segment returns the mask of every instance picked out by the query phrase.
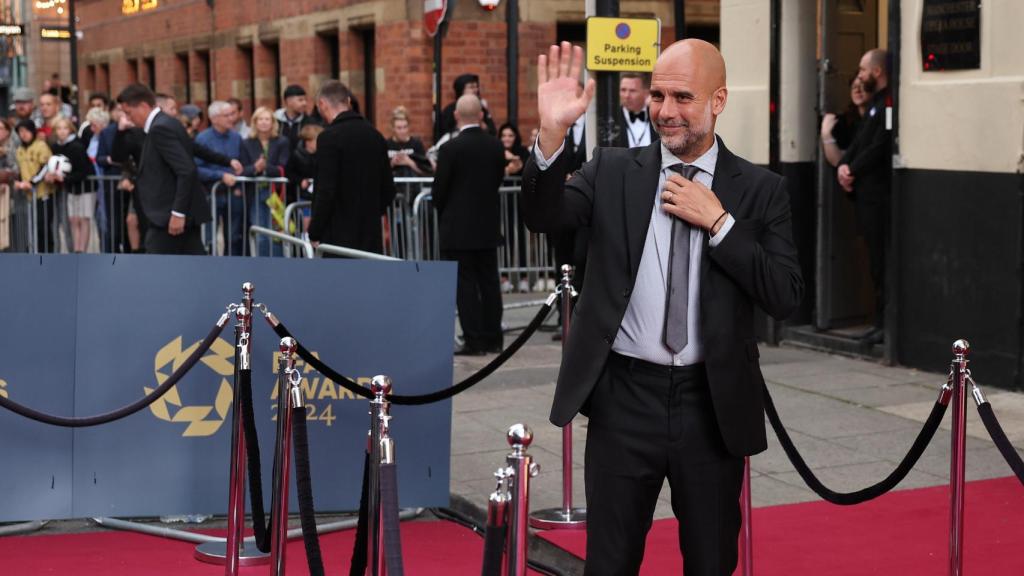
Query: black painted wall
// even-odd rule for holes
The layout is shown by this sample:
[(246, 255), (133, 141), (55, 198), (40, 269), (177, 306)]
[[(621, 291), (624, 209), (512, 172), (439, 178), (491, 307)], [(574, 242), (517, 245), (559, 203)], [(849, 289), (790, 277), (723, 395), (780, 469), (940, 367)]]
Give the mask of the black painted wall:
[(799, 163), (780, 163), (781, 173), (786, 179), (787, 187), (790, 197), (794, 242), (798, 251), (804, 283), (804, 299), (802, 305), (786, 322), (792, 324), (811, 324), (815, 293), (816, 225), (817, 216), (815, 187), (816, 183), (815, 162), (801, 162)]
[(898, 297), (897, 311), (899, 327), (897, 362), (930, 371), (945, 372), (952, 358), (951, 345), (956, 338), (967, 338), (972, 346), (972, 371), (979, 384), (1014, 389), (1024, 388), (1021, 378), (1022, 343), (1022, 275), (1024, 216), (1024, 175), (926, 170), (901, 170), (897, 189), (898, 217), (894, 231), (898, 260), (893, 271)]

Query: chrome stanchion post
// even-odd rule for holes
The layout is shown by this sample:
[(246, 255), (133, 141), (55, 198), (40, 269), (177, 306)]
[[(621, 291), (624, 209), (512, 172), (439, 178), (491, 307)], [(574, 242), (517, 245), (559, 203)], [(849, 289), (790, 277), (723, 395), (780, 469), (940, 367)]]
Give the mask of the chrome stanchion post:
[(518, 423), (510, 427), (507, 433), (507, 440), (513, 451), (507, 456), (506, 461), (511, 474), (510, 483), (510, 504), (508, 526), (506, 576), (527, 576), (527, 564), (529, 493), (530, 479), (539, 473), (540, 468), (526, 452), (533, 440), (533, 433), (526, 425)]
[(288, 526), (289, 475), (291, 450), (291, 408), (304, 405), (299, 384), (301, 377), (295, 367), (294, 353), (297, 347), (296, 341), (290, 337), (281, 339), (279, 349), (281, 353), (278, 362), (278, 380), (277, 429), (273, 475), (273, 487), (271, 508), (272, 514), (270, 557), (270, 575), (281, 576), (285, 574), (285, 562)]
[(380, 489), (380, 464), (393, 461), (394, 449), (393, 440), (388, 436), (389, 402), (384, 398), (392, 391), (392, 381), (388, 376), (378, 375), (371, 380), (371, 390), (375, 396), (370, 402), (369, 457), (367, 524), (367, 556), (368, 560), (367, 573), (372, 576), (382, 576), (386, 574), (384, 555), (382, 511)]
[(254, 287), (252, 283), (247, 282), (242, 285), (243, 296), (241, 305), (229, 305), (229, 312), (234, 311), (237, 321), (235, 332), (236, 351), (235, 358), (235, 374), (233, 390), (231, 436), (231, 451), (226, 543), (214, 542), (202, 544), (195, 549), (194, 558), (204, 562), (225, 565), (225, 576), (237, 576), (239, 567), (263, 564), (269, 557), (254, 547), (250, 549), (245, 548), (243, 533), (245, 518), (245, 484), (247, 460), (243, 416), (241, 408), (241, 394), (240, 373), (251, 369), (252, 298)]
[(951, 500), (950, 527), (950, 576), (963, 576), (964, 504), (966, 450), (966, 409), (967, 399), (966, 382), (968, 375), (968, 356), (970, 352), (970, 345), (968, 341), (961, 339), (953, 343), (954, 358), (951, 369), (953, 380), (953, 404), (950, 484)]
[[(530, 516), (530, 525), (539, 529), (586, 529), (586, 508), (578, 508), (573, 506), (573, 439), (572, 420), (562, 428), (562, 482), (563, 494), (562, 507), (539, 510)], [(578, 295), (572, 284), (574, 267), (570, 265), (561, 266), (562, 278), (557, 292), (561, 299), (562, 321), (562, 347), (566, 346), (569, 340), (573, 302)]]
[(750, 457), (744, 457), (744, 475), (741, 494), (741, 502), (743, 522), (742, 542), (743, 552), (743, 576), (753, 576), (752, 515), (750, 464)]

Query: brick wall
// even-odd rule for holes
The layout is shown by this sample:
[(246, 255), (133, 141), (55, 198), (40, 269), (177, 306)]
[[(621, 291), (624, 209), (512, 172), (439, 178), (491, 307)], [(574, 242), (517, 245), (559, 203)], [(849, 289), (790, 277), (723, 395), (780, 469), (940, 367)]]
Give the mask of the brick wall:
[[(213, 11), (206, 2), (163, 3), (160, 10), (128, 17), (120, 15), (118, 2), (82, 0), (76, 5), (84, 36), (80, 44), (80, 75), (88, 79), (83, 94), (108, 85), (115, 94), (132, 80), (146, 81), (145, 58), (154, 58), (157, 89), (184, 99), (188, 83), (193, 102), (203, 107), (213, 98), (241, 98), (248, 115), (255, 106), (274, 106), (277, 101), (273, 45), (280, 52), (280, 89), (294, 82), (304, 86), (311, 97), (324, 78), (337, 77), (347, 83), (361, 102), (366, 102), (362, 31), (373, 27), (375, 105), (373, 123), (387, 136), (390, 132), (391, 111), (400, 104), (409, 108), (412, 131), (428, 142), (432, 139), (433, 41), (422, 28), (422, 0), (294, 0), (272, 3), (237, 0), (218, 0)], [(453, 80), (463, 72), (480, 76), (482, 93), (497, 125), (507, 121), (506, 31), (503, 7), (494, 13), (483, 12), (472, 2), (459, 2), (443, 45), (441, 107), (454, 101)], [(546, 9), (523, 9), (524, 21), (519, 22), (519, 53), (518, 124), (525, 138), (537, 124), (535, 58), (556, 40), (556, 19), (565, 18), (580, 22), (583, 4), (568, 0), (548, 0)], [(635, 1), (636, 6), (655, 6), (666, 25), (662, 38), (671, 40), (670, 0)], [(213, 94), (206, 94), (206, 65), (202, 55), (209, 53)], [(333, 37), (337, 39), (339, 70), (331, 70)], [(713, 1), (687, 3), (688, 12)], [(630, 0), (623, 0), (623, 13), (629, 13)], [(109, 66), (109, 80), (101, 70), (104, 64)]]

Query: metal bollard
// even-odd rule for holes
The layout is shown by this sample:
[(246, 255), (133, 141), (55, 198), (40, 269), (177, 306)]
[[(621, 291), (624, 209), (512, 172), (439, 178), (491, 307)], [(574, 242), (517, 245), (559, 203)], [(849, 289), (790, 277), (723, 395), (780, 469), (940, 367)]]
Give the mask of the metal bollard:
[(251, 368), (251, 346), (253, 293), (254, 287), (252, 283), (247, 282), (242, 285), (243, 301), (234, 311), (237, 319), (235, 330), (236, 350), (231, 432), (231, 451), (226, 543), (206, 543), (197, 547), (194, 553), (196, 559), (208, 563), (225, 564), (225, 576), (237, 576), (240, 566), (251, 566), (266, 563), (270, 557), (256, 548), (246, 549), (243, 534), (245, 518), (245, 482), (247, 461), (243, 419), (240, 403), (240, 372)]
[(741, 493), (741, 510), (743, 522), (742, 535), (742, 546), (743, 558), (742, 560), (743, 576), (753, 576), (752, 515), (752, 507), (750, 467), (750, 457), (744, 457), (744, 475)]
[(273, 475), (271, 542), (270, 549), (270, 575), (275, 576), (285, 575), (285, 562), (288, 526), (289, 488), (289, 477), (291, 454), (292, 421), (291, 414), (292, 408), (304, 405), (300, 386), (301, 376), (295, 368), (294, 354), (297, 347), (296, 341), (290, 337), (281, 339), (279, 348), (281, 355), (278, 361), (278, 380), (277, 429)]
[(970, 345), (968, 341), (961, 339), (953, 343), (954, 357), (951, 368), (953, 387), (953, 405), (950, 483), (951, 501), (950, 524), (950, 576), (963, 576), (964, 509), (965, 472), (966, 456), (966, 406), (967, 402), (966, 383), (969, 374), (967, 357), (970, 351)]
[[(586, 529), (586, 508), (573, 506), (573, 436), (572, 423), (571, 421), (562, 428), (562, 482), (563, 494), (562, 507), (539, 510), (530, 516), (530, 526), (540, 529)], [(562, 278), (558, 290), (561, 297), (562, 315), (562, 344), (563, 348), (568, 344), (574, 298), (579, 295), (572, 285), (574, 266), (562, 265)]]
[(394, 441), (389, 437), (390, 403), (384, 398), (392, 391), (392, 381), (388, 376), (378, 375), (371, 380), (371, 390), (376, 397), (370, 402), (369, 458), (370, 471), (368, 475), (367, 554), (368, 561), (367, 572), (370, 576), (385, 576), (387, 572), (385, 560), (385, 549), (383, 539), (383, 525), (380, 486), (381, 464), (389, 464), (394, 462)]
[(510, 474), (509, 487), (510, 498), (509, 502), (506, 571), (506, 576), (525, 576), (527, 572), (527, 548), (529, 497), (529, 480), (539, 473), (540, 468), (526, 452), (533, 439), (532, 431), (524, 424), (516, 423), (508, 429), (506, 440), (513, 449), (506, 459)]

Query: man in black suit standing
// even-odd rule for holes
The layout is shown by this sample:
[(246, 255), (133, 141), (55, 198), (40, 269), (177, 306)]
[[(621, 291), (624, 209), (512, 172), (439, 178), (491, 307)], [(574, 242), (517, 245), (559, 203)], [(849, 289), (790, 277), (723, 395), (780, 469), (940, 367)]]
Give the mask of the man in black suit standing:
[(538, 59), (538, 104), (541, 127), (538, 142), (524, 171), (525, 222), (534, 230), (547, 232), (583, 226), (592, 228), (587, 272), (555, 391), (550, 421), (563, 427), (580, 411), (589, 416), (585, 471), (588, 516), (586, 576), (637, 574), (658, 496), (665, 478), (669, 480), (687, 576), (731, 576), (737, 561), (737, 538), (741, 522), (739, 502), (744, 457), (766, 449), (762, 388), (754, 321), (756, 307), (781, 320), (799, 304), (804, 288), (792, 236), (788, 194), (783, 179), (732, 154), (714, 132), (715, 121), (726, 105), (725, 63), (710, 43), (689, 39), (670, 45), (655, 63), (651, 92), (651, 114), (662, 140), (636, 149), (602, 148), (566, 183), (560, 147), (568, 126), (583, 112), (595, 89), (592, 79), (581, 93), (577, 84), (583, 52), (563, 42)]
[(155, 94), (143, 84), (132, 84), (125, 88), (117, 98), (126, 114), (136, 126), (141, 126), (146, 134), (139, 162), (135, 188), (138, 202), (148, 223), (144, 244), (147, 254), (205, 254), (199, 227), (210, 220), (210, 209), (204, 192), (198, 180), (197, 171), (192, 155), (193, 143), (178, 120), (162, 112), (156, 105)]
[(658, 139), (658, 134), (654, 127), (647, 105), (650, 88), (650, 82), (646, 74), (634, 72), (625, 72), (620, 75), (619, 97), (622, 113), (616, 116), (616, 131), (614, 135), (614, 146), (629, 148), (645, 146)]
[(347, 86), (337, 80), (329, 80), (321, 86), (317, 96), (317, 107), (328, 126), (317, 138), (317, 170), (311, 220), (308, 232), (314, 246), (323, 243), (377, 253), (383, 253), (382, 216), (396, 195), (385, 139), (365, 118), (351, 109), (352, 95)]
[(501, 325), (502, 308), (496, 249), (500, 243), (499, 189), (504, 177), (505, 158), (502, 143), (482, 129), (483, 111), (480, 101), (475, 95), (467, 94), (457, 99), (455, 113), (459, 135), (440, 148), (432, 194), (440, 219), (440, 245), (442, 259), (458, 261), (457, 307), (466, 345), (455, 354), (478, 355), (500, 351), (503, 344)]
[(854, 139), (840, 161), (837, 174), (840, 185), (853, 198), (858, 226), (866, 243), (876, 306), (875, 327), (861, 337), (865, 344), (872, 345), (884, 341), (886, 244), (888, 237), (892, 171), (891, 134), (886, 123), (886, 112), (890, 96), (887, 80), (887, 51), (874, 48), (864, 54), (859, 63), (858, 78), (863, 84), (865, 90), (873, 94), (862, 123)]

